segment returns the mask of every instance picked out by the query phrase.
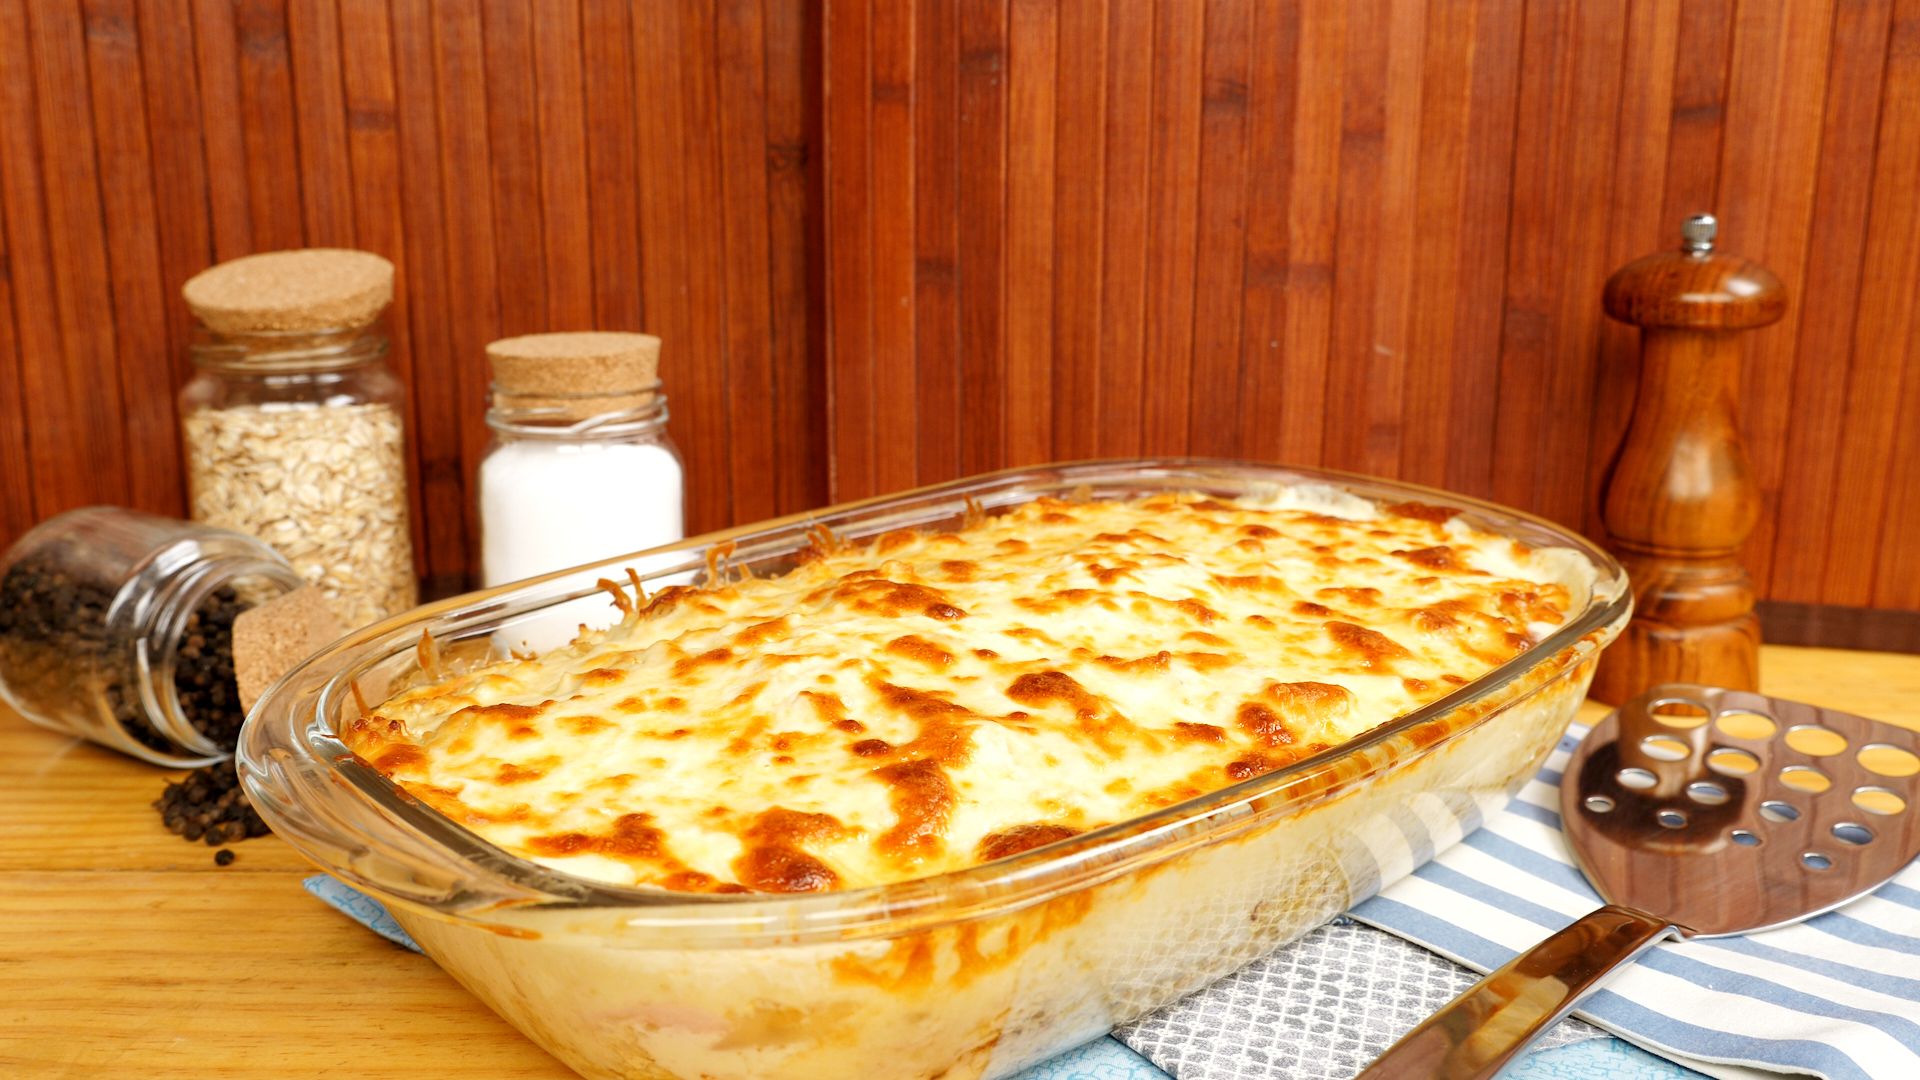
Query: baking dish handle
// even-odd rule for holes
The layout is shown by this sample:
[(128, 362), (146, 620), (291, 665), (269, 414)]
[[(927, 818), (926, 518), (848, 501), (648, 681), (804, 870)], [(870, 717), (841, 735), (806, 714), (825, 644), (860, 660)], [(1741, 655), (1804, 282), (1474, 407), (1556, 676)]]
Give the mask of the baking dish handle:
[(1675, 924), (1625, 906), (1607, 905), (1590, 913), (1488, 975), (1390, 1047), (1358, 1080), (1468, 1080), (1493, 1077), (1550, 1025), (1564, 1016), (1610, 972), (1677, 931)]

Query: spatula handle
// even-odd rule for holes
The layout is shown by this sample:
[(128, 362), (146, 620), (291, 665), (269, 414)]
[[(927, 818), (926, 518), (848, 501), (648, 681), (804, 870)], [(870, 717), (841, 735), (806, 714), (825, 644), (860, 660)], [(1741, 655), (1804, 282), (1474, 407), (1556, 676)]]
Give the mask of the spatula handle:
[(1487, 976), (1401, 1039), (1360, 1076), (1360, 1080), (1464, 1080), (1491, 1077), (1617, 967), (1677, 931), (1673, 923), (1624, 906), (1608, 905), (1592, 912)]

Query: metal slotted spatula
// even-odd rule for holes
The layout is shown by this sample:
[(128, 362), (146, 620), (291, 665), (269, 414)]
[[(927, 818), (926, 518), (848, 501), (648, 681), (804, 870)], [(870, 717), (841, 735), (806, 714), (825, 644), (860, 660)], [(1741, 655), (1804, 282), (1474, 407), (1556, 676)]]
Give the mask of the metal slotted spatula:
[(1561, 787), (1565, 839), (1586, 876), (1607, 903), (1487, 976), (1398, 1042), (1361, 1076), (1366, 1079), (1491, 1077), (1613, 970), (1663, 939), (1726, 936), (1780, 927), (1835, 908), (1883, 884), (1920, 853), (1920, 735), (1854, 715), (1753, 693), (1669, 683), (1639, 696), (1599, 724), (1572, 754)]

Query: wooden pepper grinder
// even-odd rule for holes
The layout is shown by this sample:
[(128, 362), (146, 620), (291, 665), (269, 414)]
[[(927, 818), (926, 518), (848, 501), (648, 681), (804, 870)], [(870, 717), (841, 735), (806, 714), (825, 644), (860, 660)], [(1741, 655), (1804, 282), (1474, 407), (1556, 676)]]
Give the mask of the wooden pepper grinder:
[(1637, 607), (1627, 630), (1602, 656), (1591, 694), (1616, 705), (1655, 684), (1672, 681), (1697, 682), (1739, 689), (1756, 689), (1760, 636), (1751, 581), (1736, 554), (1756, 522), (1761, 505), (1735, 422), (1741, 331), (1769, 325), (1783, 316), (1786, 290), (1772, 271), (1738, 257), (1714, 252), (1716, 218), (1697, 214), (1683, 224), (1681, 249), (1643, 257), (1618, 270), (1605, 285), (1605, 309), (1612, 318), (1642, 327), (1642, 372), (1631, 422), (1604, 489), (1602, 513), (1612, 546), (1630, 574)]

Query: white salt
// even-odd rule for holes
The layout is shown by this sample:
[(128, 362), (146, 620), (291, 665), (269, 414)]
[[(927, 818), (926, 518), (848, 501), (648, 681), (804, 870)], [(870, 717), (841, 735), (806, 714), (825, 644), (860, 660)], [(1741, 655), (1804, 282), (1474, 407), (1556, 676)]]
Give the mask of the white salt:
[[(496, 446), (482, 462), (479, 479), (483, 585), (491, 586), (611, 558), (680, 540), (683, 536), (683, 469), (670, 448), (656, 444), (562, 442), (527, 439)], [(587, 597), (512, 625), (507, 647), (545, 651), (571, 640), (582, 623), (595, 628), (610, 625), (619, 615), (607, 595)], [(589, 570), (579, 576), (583, 588), (601, 576), (623, 577)]]

